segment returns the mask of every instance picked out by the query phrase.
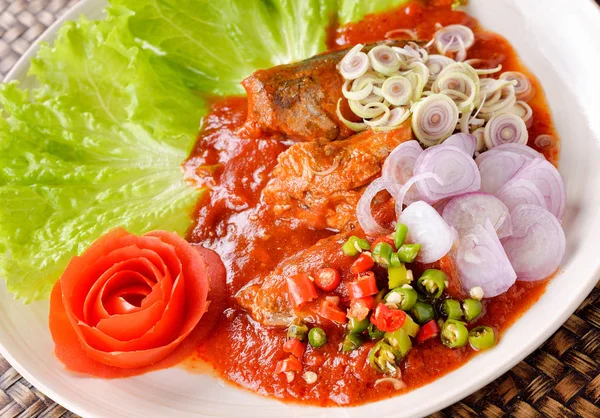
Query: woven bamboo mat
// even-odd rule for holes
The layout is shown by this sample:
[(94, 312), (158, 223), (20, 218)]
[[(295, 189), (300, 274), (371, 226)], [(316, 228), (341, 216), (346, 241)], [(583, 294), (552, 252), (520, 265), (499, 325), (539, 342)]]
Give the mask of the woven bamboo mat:
[[(434, 418), (483, 416), (488, 417), (512, 416), (519, 418), (542, 417), (569, 417), (600, 418), (600, 282), (574, 314), (544, 345), (511, 370), (484, 388), (450, 407), (433, 415)], [(0, 80), (8, 72), (33, 41), (66, 10), (79, 0), (0, 0)], [(4, 358), (0, 357), (0, 418), (68, 418), (76, 416), (47, 397), (18, 374)]]

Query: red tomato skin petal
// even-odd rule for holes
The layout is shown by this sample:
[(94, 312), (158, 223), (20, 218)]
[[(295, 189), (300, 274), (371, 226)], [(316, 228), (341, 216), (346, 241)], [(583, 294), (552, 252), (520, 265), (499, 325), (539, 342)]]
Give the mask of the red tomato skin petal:
[[(157, 238), (131, 235), (119, 239), (113, 245), (109, 252), (96, 259), (86, 256), (90, 253), (85, 251), (82, 256), (73, 258), (67, 267), (61, 278), (63, 291), (63, 296), (70, 299), (66, 304), (67, 310), (73, 313), (77, 318), (81, 318), (83, 309), (81, 305), (88, 295), (100, 276), (119, 262), (142, 257), (147, 258), (160, 269), (170, 271), (172, 276), (176, 277), (181, 268), (181, 264), (173, 247), (161, 241)], [(79, 264), (79, 268), (75, 269), (71, 268), (71, 264)], [(91, 253), (96, 254), (96, 250)]]
[[(104, 282), (94, 283), (94, 284), (85, 298), (83, 310), (84, 317), (84, 321), (89, 324), (95, 324), (101, 319), (111, 316), (100, 302), (105, 293), (110, 293), (118, 289), (113, 289), (110, 283)], [(121, 268), (124, 270), (130, 270), (138, 272), (146, 281), (150, 287), (152, 282), (158, 282), (165, 274), (158, 269), (148, 258), (135, 258), (121, 262)], [(152, 290), (152, 294), (162, 292), (163, 285), (159, 289), (156, 285)], [(149, 298), (153, 300), (158, 297), (154, 295)], [(158, 259), (154, 261), (160, 262)], [(144, 303), (147, 303), (145, 298)]]
[[(123, 340), (116, 339), (106, 334), (99, 327), (93, 327), (81, 322), (76, 325), (76, 331), (83, 336), (84, 341), (93, 349), (104, 352), (111, 352), (116, 351), (123, 352), (147, 350), (161, 347), (169, 343), (180, 335), (189, 333), (190, 330), (185, 330), (182, 328), (185, 303), (185, 288), (182, 281), (177, 279), (170, 299), (163, 310), (161, 319), (151, 327), (150, 330), (140, 337)], [(113, 326), (117, 326), (120, 321), (124, 321), (127, 319), (122, 317), (117, 317)], [(200, 318), (198, 317), (196, 324)], [(148, 324), (140, 324), (143, 326)]]
[(206, 305), (208, 290), (208, 274), (207, 265), (197, 250), (190, 246), (188, 242), (176, 234), (163, 231), (155, 231), (147, 234), (149, 236), (157, 236), (164, 242), (166, 242), (174, 246), (183, 266), (183, 274), (186, 279), (186, 293), (187, 299), (186, 308), (188, 311), (187, 320), (184, 324), (184, 328), (190, 332), (195, 327), (199, 320), (206, 310)]
[[(124, 236), (123, 231), (110, 232), (93, 245), (80, 257), (73, 258), (61, 280), (62, 308), (66, 313), (83, 349), (90, 358), (117, 367), (134, 368), (155, 363), (163, 358), (175, 349), (179, 343), (193, 331), (206, 310), (209, 278), (206, 265), (199, 252), (176, 234), (159, 231), (143, 237)], [(101, 250), (110, 251), (109, 256), (117, 257), (134, 250), (120, 248), (114, 249), (115, 244), (107, 241), (106, 237), (117, 237), (118, 245), (140, 244), (160, 251), (160, 257), (170, 270), (182, 270), (175, 281), (173, 289), (162, 317), (149, 332), (134, 340), (121, 341), (103, 333), (101, 329), (93, 328), (82, 322), (85, 297), (83, 285), (88, 285), (88, 292), (94, 280), (110, 264), (111, 257), (102, 257), (94, 263), (92, 269), (86, 269), (90, 255), (101, 256)], [(86, 273), (82, 282), (77, 280), (82, 272)], [(123, 332), (117, 336), (125, 339), (127, 334)], [(117, 326), (119, 321), (115, 321), (113, 327)], [(154, 252), (146, 250), (146, 254)], [(53, 306), (57, 306), (56, 300)]]
[(228, 296), (226, 286), (226, 270), (219, 256), (211, 250), (203, 248), (197, 248), (199, 252), (208, 262), (208, 270), (210, 277), (210, 291), (207, 298), (211, 300), (210, 305), (201, 322), (184, 341), (167, 356), (154, 364), (138, 368), (121, 368), (108, 365), (89, 358), (83, 348), (77, 335), (72, 327), (63, 303), (62, 296), (61, 281), (57, 282), (53, 289), (50, 302), (49, 326), (55, 346), (54, 354), (70, 371), (108, 379), (134, 376), (174, 366), (196, 351), (198, 345), (205, 339), (216, 323), (226, 307)]

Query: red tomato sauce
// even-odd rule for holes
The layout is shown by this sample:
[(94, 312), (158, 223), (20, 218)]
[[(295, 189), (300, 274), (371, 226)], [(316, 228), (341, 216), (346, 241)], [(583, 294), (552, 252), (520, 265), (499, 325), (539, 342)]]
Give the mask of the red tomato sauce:
[[(211, 335), (198, 348), (197, 357), (210, 364), (221, 377), (234, 384), (261, 394), (288, 401), (322, 405), (355, 405), (400, 394), (390, 384), (373, 385), (380, 376), (369, 364), (367, 354), (373, 343), (365, 344), (357, 350), (349, 353), (339, 352), (344, 328), (332, 323), (321, 325), (327, 333), (328, 343), (319, 349), (308, 348), (303, 360), (305, 371), (315, 371), (318, 375), (317, 383), (307, 384), (299, 375), (289, 384), (284, 374), (274, 374), (275, 364), (289, 355), (283, 352), (286, 330), (260, 326), (238, 307), (233, 296), (250, 280), (273, 269), (280, 261), (330, 235), (331, 231), (318, 231), (281, 221), (264, 211), (259, 204), (261, 190), (269, 180), (269, 174), (277, 162), (277, 156), (292, 144), (280, 138), (251, 139), (239, 137), (236, 132), (246, 119), (247, 103), (245, 98), (232, 97), (216, 101), (204, 121), (203, 130), (184, 167), (188, 180), (209, 188), (198, 204), (194, 224), (187, 236), (189, 241), (203, 244), (219, 253), (228, 271), (229, 306)], [(558, 143), (544, 149), (537, 148), (533, 141), (539, 134), (549, 134), (556, 138), (549, 109), (537, 79), (523, 67), (511, 45), (501, 36), (482, 30), (475, 19), (461, 12), (452, 12), (446, 1), (438, 1), (426, 6), (418, 2), (383, 14), (367, 16), (363, 21), (330, 31), (329, 47), (333, 49), (357, 43), (367, 43), (382, 40), (388, 31), (400, 28), (415, 29), (421, 39), (430, 39), (435, 31), (435, 24), (464, 24), (471, 27), (476, 35), (476, 43), (469, 51), (469, 57), (489, 59), (492, 67), (502, 63), (504, 71), (521, 71), (529, 76), (537, 92), (535, 98), (529, 102), (534, 112), (533, 123), (529, 131), (530, 145), (544, 153), (549, 160), (557, 162), (559, 150)], [(470, 348), (448, 349), (436, 338), (419, 345), (415, 345), (401, 365), (402, 376), (408, 391), (428, 383), (462, 365), (476, 353)], [(494, 327), (501, 333), (522, 315), (544, 292), (547, 280), (535, 283), (517, 282), (507, 293), (484, 302), (484, 313), (475, 323)], [(437, 265), (452, 275), (452, 266), (442, 262)]]

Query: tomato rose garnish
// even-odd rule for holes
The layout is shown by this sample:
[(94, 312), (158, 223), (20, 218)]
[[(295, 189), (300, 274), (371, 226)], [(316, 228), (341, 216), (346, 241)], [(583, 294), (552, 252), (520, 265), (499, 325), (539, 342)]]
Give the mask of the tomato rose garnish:
[[(204, 248), (196, 249), (176, 234), (163, 231), (154, 231), (141, 236), (132, 235), (120, 227), (97, 239), (82, 255), (72, 259), (51, 293), (50, 328), (55, 344), (55, 354), (68, 368), (97, 375), (119, 375), (101, 370), (103, 365), (122, 369), (143, 368), (157, 363), (169, 356), (195, 329), (208, 307), (209, 271), (217, 277), (216, 288), (224, 288), (217, 282), (225, 280), (225, 271), (217, 254)], [(82, 361), (76, 354), (83, 351), (88, 359)], [(207, 266), (208, 261), (213, 267)]]

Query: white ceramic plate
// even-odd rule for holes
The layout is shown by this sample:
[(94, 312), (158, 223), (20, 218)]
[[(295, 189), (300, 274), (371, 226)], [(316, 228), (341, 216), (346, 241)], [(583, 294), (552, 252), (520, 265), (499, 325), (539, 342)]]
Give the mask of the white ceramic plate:
[[(545, 89), (563, 145), (560, 166), (567, 187), (568, 202), (564, 224), (567, 237), (567, 254), (560, 273), (549, 285), (545, 294), (504, 336), (497, 348), (476, 357), (466, 365), (429, 385), (399, 397), (355, 408), (333, 408), (321, 409), (288, 405), (235, 388), (207, 374), (192, 374), (177, 368), (133, 378), (108, 381), (73, 375), (66, 372), (52, 355), (53, 346), (47, 326), (48, 302), (40, 302), (25, 306), (13, 300), (0, 281), (0, 351), (23, 376), (58, 403), (84, 417), (128, 417), (269, 416), (321, 416), (326, 417), (403, 416), (422, 416), (452, 404), (500, 376), (538, 347), (564, 322), (591, 290), (600, 276), (600, 258), (597, 253), (600, 230), (600, 79), (597, 72), (600, 67), (600, 13), (592, 0), (583, 0), (567, 3), (561, 0), (520, 1), (516, 0), (471, 0), (469, 10), (484, 26), (505, 36), (516, 48), (528, 67), (538, 76)], [(83, 15), (93, 19), (101, 17), (105, 0), (83, 0), (42, 36), (40, 41), (51, 41), (61, 23)], [(8, 76), (7, 80), (24, 80), (29, 62), (37, 50), (34, 45)]]

